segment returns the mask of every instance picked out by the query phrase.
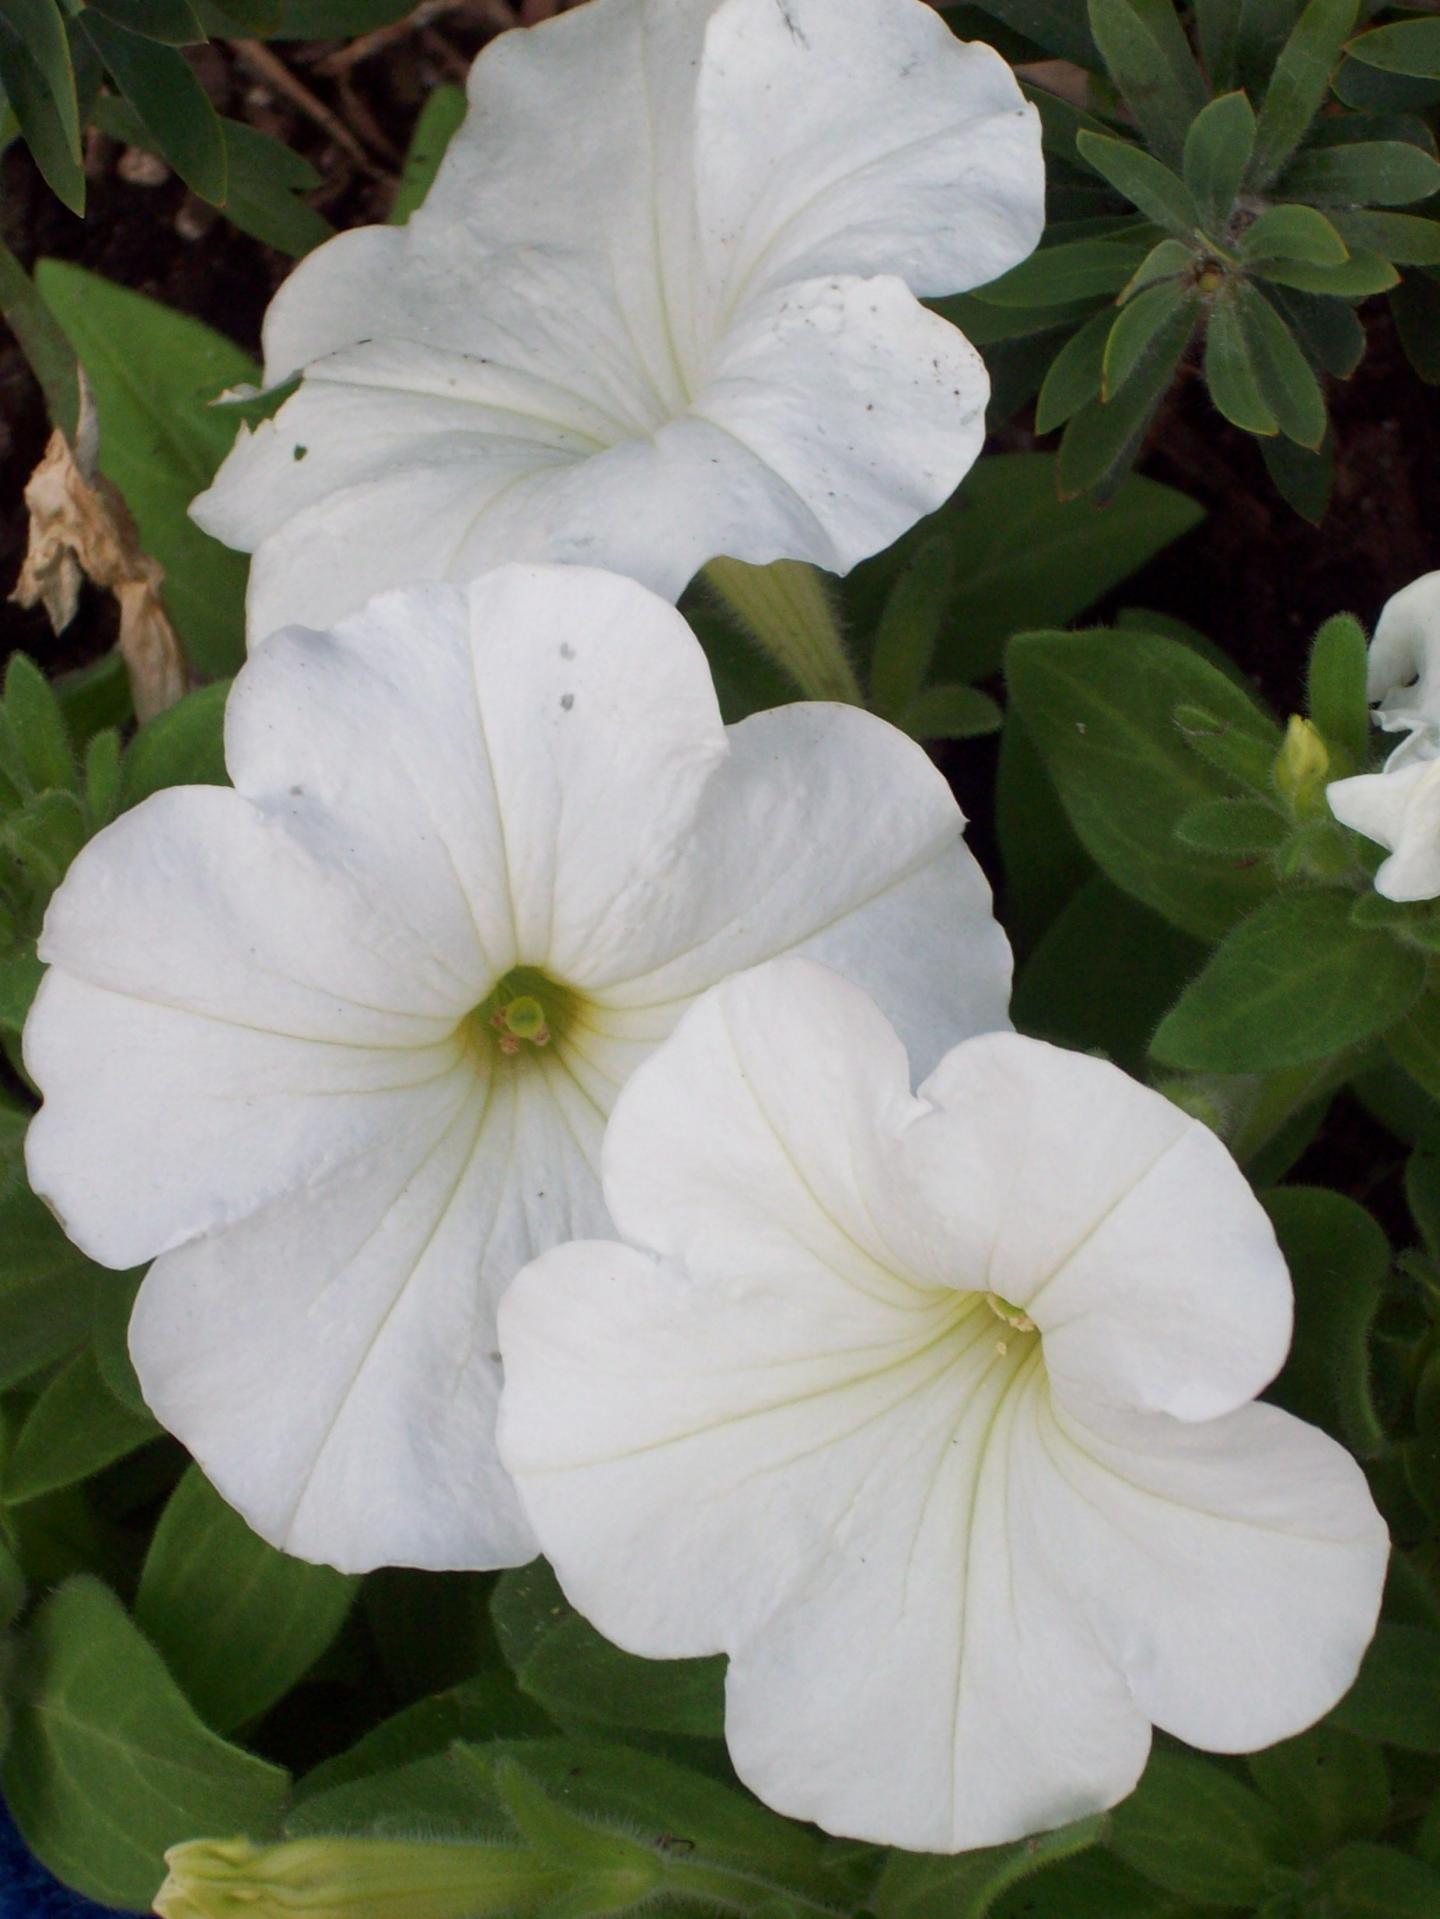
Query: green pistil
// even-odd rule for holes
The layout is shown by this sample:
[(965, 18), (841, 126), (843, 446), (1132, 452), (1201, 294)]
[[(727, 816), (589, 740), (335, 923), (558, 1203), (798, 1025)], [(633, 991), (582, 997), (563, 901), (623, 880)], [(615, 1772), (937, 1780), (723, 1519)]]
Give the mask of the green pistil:
[(492, 1047), (502, 1056), (512, 1058), (530, 1050), (547, 1048), (561, 1038), (572, 1022), (578, 1006), (576, 996), (534, 968), (520, 967), (505, 976), (471, 1016), (471, 1027), (479, 1043)]

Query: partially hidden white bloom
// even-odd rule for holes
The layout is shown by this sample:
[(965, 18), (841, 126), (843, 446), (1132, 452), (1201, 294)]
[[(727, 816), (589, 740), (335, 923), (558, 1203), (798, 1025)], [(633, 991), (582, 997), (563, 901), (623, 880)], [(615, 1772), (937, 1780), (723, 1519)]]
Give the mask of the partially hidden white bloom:
[(1129, 1792), (1145, 1764), (1153, 1723), (1201, 1748), (1246, 1751), (1299, 1731), (1331, 1706), (1352, 1681), (1377, 1615), (1388, 1541), (1358, 1467), (1329, 1437), (1254, 1398), (1282, 1363), (1292, 1327), (1289, 1278), (1264, 1212), (1211, 1132), (1107, 1063), (1004, 1032), (957, 1045), (913, 1096), (904, 1045), (867, 996), (820, 965), (788, 958), (727, 982), (699, 1002), (620, 1096), (605, 1139), (604, 1192), (623, 1243), (557, 1247), (521, 1273), (501, 1304), (501, 1447), (544, 1548), (575, 1606), (625, 1649), (656, 1657), (728, 1653), (727, 1738), (740, 1777), (779, 1810), (860, 1839), (940, 1852), (996, 1844), (1100, 1810)]
[(917, 745), (852, 707), (796, 704), (723, 728), (703, 652), (676, 611), (635, 583), (580, 568), (511, 567), (462, 589), (435, 584), (385, 595), (331, 634), (287, 629), (260, 646), (236, 682), (226, 716), (226, 756), (235, 787), (167, 790), (120, 819), (83, 850), (50, 906), (39, 951), (49, 966), (25, 1032), (25, 1060), (45, 1099), (26, 1141), (31, 1180), (90, 1256), (121, 1269), (155, 1256), (132, 1319), (131, 1348), (148, 1403), (260, 1534), (295, 1553), (357, 1570), (382, 1562), (475, 1568), (528, 1560), (536, 1544), (494, 1450), (496, 1296), (518, 1267), (552, 1242), (608, 1229), (596, 1170), (603, 1124), (618, 1089), (701, 989), (769, 954), (813, 950), (872, 988), (912, 1035), (933, 1048), (1006, 1021), (1009, 955), (947, 786)]
[(1374, 876), (1377, 892), (1395, 901), (1418, 901), (1440, 896), (1440, 571), (1422, 576), (1391, 598), (1382, 611), (1371, 644), (1368, 663), (1368, 690), (1379, 726), (1407, 735), (1391, 753), (1381, 773), (1358, 775), (1330, 783), (1325, 793), (1333, 814), (1343, 824), (1391, 851)]
[(981, 360), (959, 332), (914, 297), (961, 291), (993, 279), (1033, 250), (1044, 219), (1039, 122), (1005, 63), (986, 45), (960, 42), (924, 0), (594, 0), (537, 28), (500, 36), (474, 64), (467, 113), (425, 204), (404, 227), (373, 226), (341, 234), (304, 261), (276, 296), (265, 325), (266, 380), (305, 376), (276, 419), (243, 438), (193, 511), (204, 528), (254, 555), (249, 613), (254, 638), (287, 621), (328, 625), (379, 589), (424, 579), (463, 581), (510, 559), (595, 564), (631, 575), (672, 600), (712, 558), (805, 560), (842, 574), (946, 499), (980, 451), (988, 383)]

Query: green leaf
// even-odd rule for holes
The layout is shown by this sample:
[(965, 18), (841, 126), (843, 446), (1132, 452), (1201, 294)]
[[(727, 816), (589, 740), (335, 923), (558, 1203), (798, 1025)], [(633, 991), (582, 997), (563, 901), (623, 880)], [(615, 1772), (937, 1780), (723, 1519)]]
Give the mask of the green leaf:
[(1406, 140), (1377, 140), (1306, 149), (1292, 162), (1279, 182), (1277, 191), (1287, 199), (1305, 199), (1322, 206), (1351, 207), (1404, 205), (1427, 197), (1440, 188), (1440, 165), (1428, 152)]
[[(1154, 414), (1168, 389), (1191, 338), (1199, 311), (1198, 297), (1176, 305), (1165, 325), (1149, 337), (1145, 353), (1111, 401), (1091, 403), (1075, 414), (1066, 427), (1057, 458), (1061, 496), (1069, 499), (1087, 490), (1110, 504), (1117, 499), (1120, 481), (1143, 444)], [(1134, 302), (1120, 317), (1133, 311)]]
[(228, 386), (259, 382), (260, 370), (240, 349), (198, 322), (70, 264), (43, 260), (36, 273), (38, 287), (75, 347), (96, 395), (101, 431), (100, 467), (122, 492), (136, 521), (143, 547), (165, 567), (165, 598), (195, 668), (207, 678), (233, 672), (245, 656), (243, 605), (248, 561), (202, 533), (188, 517), (188, 504), (210, 481), (236, 435), (235, 420), (207, 403)]
[(1261, 440), (1260, 450), (1272, 483), (1293, 510), (1318, 527), (1324, 520), (1329, 506), (1334, 480), (1334, 459), (1333, 436), (1328, 432), (1319, 449), (1311, 451), (1282, 436)]
[(69, 101), (59, 107), (39, 64), (16, 28), (0, 14), (0, 87), (44, 179), (62, 202), (76, 215), (83, 215), (85, 203), (85, 174), (75, 151), (69, 123)]
[(1324, 1856), (1347, 1840), (1375, 1837), (1387, 1823), (1391, 1807), (1390, 1781), (1383, 1755), (1373, 1746), (1327, 1723), (1249, 1757), (1248, 1768), (1261, 1793), (1283, 1818), (1299, 1856)]
[(723, 1737), (723, 1657), (652, 1662), (618, 1650), (569, 1607), (548, 1565), (538, 1560), (528, 1567), (501, 1575), (492, 1605), (504, 1653), (522, 1690), (566, 1729), (585, 1731), (603, 1726), (713, 1738)]
[(453, 85), (440, 85), (428, 95), (416, 121), (388, 217), (392, 224), (404, 224), (425, 199), (451, 140), (464, 118), (467, 104), (464, 89)]
[(1273, 725), (1229, 679), (1178, 641), (1151, 634), (1099, 631), (1074, 634), (1046, 633), (1019, 635), (1008, 649), (1007, 679), (1029, 735), (1040, 752), (1076, 833), (1092, 857), (1116, 884), (1176, 926), (1207, 941), (1221, 935), (1269, 892), (1273, 883), (1264, 868), (1215, 859), (1178, 857), (1174, 834), (1178, 819), (1199, 801), (1227, 796), (1232, 791), (1226, 778), (1191, 752), (1174, 716), (1183, 704), (1204, 705), (1219, 725), (1232, 729), (1272, 758), (1279, 741)]
[(1440, 994), (1426, 993), (1407, 1016), (1386, 1035), (1386, 1046), (1391, 1055), (1410, 1077), (1429, 1094), (1431, 1099), (1440, 1102)]
[[(983, 11), (1052, 54), (1091, 70), (1099, 66), (1099, 55), (1086, 25), (1083, 10), (1072, 0), (978, 0)], [(953, 0), (942, 0), (945, 5), (953, 4)]]
[(80, 17), (80, 25), (121, 93), (129, 101), (174, 170), (200, 197), (218, 206), (225, 204), (228, 171), (225, 143), (219, 119), (196, 75), (180, 52), (129, 32), (88, 8)]
[(1340, 771), (1362, 772), (1369, 762), (1371, 729), (1367, 692), (1367, 642), (1364, 630), (1352, 614), (1339, 614), (1326, 621), (1319, 630), (1311, 648), (1307, 669), (1307, 712), (1329, 747), (1339, 752), (1345, 762)]
[(208, 36), (188, 0), (86, 0), (87, 7), (119, 26), (148, 39), (174, 46), (203, 43)]
[(893, 721), (902, 716), (923, 688), (955, 584), (955, 564), (952, 543), (937, 534), (917, 548), (895, 580), (881, 613), (871, 654), (869, 680), (872, 710)]
[(949, 740), (974, 738), (997, 732), (1003, 723), (1004, 713), (992, 698), (972, 687), (961, 685), (933, 685), (917, 695), (903, 716), (903, 729), (917, 740)]
[(553, 1725), (538, 1707), (519, 1693), (509, 1673), (486, 1672), (422, 1699), (382, 1722), (352, 1747), (314, 1768), (296, 1787), (296, 1800), (303, 1801), (356, 1781), (367, 1779), (432, 1755), (444, 1753), (456, 1740), (481, 1741), (499, 1738), (540, 1736), (554, 1731)]
[(181, 785), (229, 785), (224, 756), (223, 720), (231, 682), (225, 680), (190, 693), (139, 731), (124, 758), (122, 790), (123, 807), (132, 807), (158, 790)]
[(23, 1183), (0, 1199), (0, 1390), (24, 1381), (73, 1351), (86, 1339), (93, 1317), (96, 1282), (107, 1278), (66, 1239), (53, 1215)]
[(1250, 161), (1256, 135), (1256, 118), (1245, 93), (1229, 92), (1211, 101), (1194, 119), (1186, 136), (1183, 160), (1183, 178), (1195, 204), (1201, 225), (1206, 231), (1223, 237)]
[(19, 1504), (83, 1480), (156, 1438), (161, 1430), (151, 1416), (140, 1417), (116, 1399), (106, 1386), (92, 1352), (87, 1347), (70, 1360), (48, 1383), (22, 1424), (4, 1474), (4, 1495), (9, 1505)]
[(357, 36), (402, 19), (413, 9), (414, 0), (285, 0), (279, 24), (268, 32), (267, 37), (282, 39), (321, 39)]
[(1337, 298), (1361, 298), (1388, 291), (1399, 283), (1399, 271), (1388, 261), (1377, 255), (1357, 252), (1341, 265), (1321, 266), (1298, 260), (1265, 259), (1254, 263), (1255, 272), (1266, 280), (1308, 293)]
[(118, 807), (121, 773), (121, 745), (118, 731), (112, 727), (93, 735), (87, 746), (83, 778), (84, 804), (90, 831), (95, 832), (112, 820)]
[(1026, 733), (1017, 708), (1011, 704), (1002, 734), (995, 791), (995, 820), (1003, 874), (1003, 922), (1018, 955), (1026, 953), (1095, 870), (1071, 828), (1043, 762)]
[(1280, 1403), (1296, 1415), (1339, 1434), (1360, 1456), (1373, 1457), (1384, 1447), (1386, 1434), (1372, 1395), (1370, 1338), (1390, 1273), (1391, 1253), (1385, 1234), (1370, 1214), (1353, 1201), (1326, 1189), (1293, 1186), (1274, 1189), (1263, 1198), (1293, 1278), (1296, 1298), (1296, 1327), (1291, 1350), (1275, 1391)]
[(32, 791), (39, 793), (51, 788), (76, 789), (77, 767), (69, 732), (59, 702), (40, 668), (24, 654), (16, 653), (11, 656), (5, 675), (4, 706), (22, 755)]
[(220, 122), (226, 150), (227, 186), (224, 212), (234, 226), (291, 257), (300, 257), (332, 236), (334, 229), (325, 217), (299, 197), (320, 184), (320, 176), (309, 162), (275, 139), (244, 122), (224, 117)]
[(1098, 874), (1087, 879), (1054, 916), (1019, 973), (1010, 1013), (1020, 1031), (1064, 1046), (1103, 1053), (1132, 1074), (1143, 1072), (1150, 1035), (1161, 1016), (1203, 960), (1204, 948), (1135, 902)]
[(294, 1559), (264, 1543), (192, 1465), (166, 1505), (147, 1556), (135, 1605), (136, 1622), (154, 1644), (197, 1711), (217, 1731), (228, 1732), (258, 1717), (297, 1684), (334, 1639), (349, 1612), (357, 1581), (328, 1567)]
[(1282, 50), (1266, 90), (1259, 117), (1254, 155), (1248, 184), (1255, 189), (1268, 188), (1296, 150), (1327, 96), (1331, 75), (1339, 62), (1345, 41), (1354, 24), (1358, 6), (1357, 0), (1309, 0)]
[(1137, 1791), (1112, 1812), (1109, 1844), (1124, 1862), (1163, 1889), (1199, 1905), (1253, 1907), (1275, 1888), (1278, 1861), (1284, 1858), (1284, 1826), (1264, 1800), (1209, 1761), (1163, 1748), (1154, 1751)]
[(954, 552), (956, 587), (937, 646), (935, 669), (946, 681), (976, 682), (996, 672), (1010, 634), (1032, 627), (1059, 626), (1078, 616), (1203, 518), (1203, 508), (1177, 491), (1144, 478), (1129, 478), (1103, 513), (1085, 501), (1062, 501), (1057, 497), (1055, 456), (1038, 452), (983, 457), (967, 476), (954, 500), (883, 557), (858, 570), (846, 584), (851, 620), (856, 630), (872, 629), (900, 566), (932, 536), (944, 535)]
[(1278, 421), (1262, 395), (1244, 331), (1232, 298), (1218, 297), (1211, 308), (1206, 330), (1203, 366), (1207, 389), (1217, 410), (1235, 426), (1255, 435), (1272, 436), (1279, 434)]
[(1288, 837), (1290, 826), (1282, 814), (1263, 800), (1242, 797), (1202, 801), (1182, 814), (1176, 824), (1176, 835), (1182, 845), (1198, 852), (1233, 858), (1243, 858), (1272, 850)]
[(1344, 263), (1350, 255), (1347, 244), (1331, 221), (1315, 208), (1297, 204), (1270, 206), (1240, 236), (1239, 253), (1248, 260), (1290, 260), (1307, 262), (1320, 266), (1332, 266)]
[(1003, 1893), (1046, 1867), (1089, 1851), (1103, 1838), (1107, 1822), (1102, 1815), (1081, 1820), (1030, 1839), (953, 1856), (893, 1852), (865, 1904), (880, 1919), (987, 1919)]
[(1123, 305), (1144, 289), (1166, 280), (1191, 273), (1196, 261), (1196, 254), (1192, 247), (1177, 239), (1167, 239), (1159, 242), (1150, 250), (1120, 292), (1119, 303)]
[[(1152, 221), (1187, 241), (1193, 238), (1201, 223), (1199, 211), (1181, 177), (1142, 148), (1119, 139), (1083, 131), (1077, 137), (1077, 148), (1082, 157)], [(1123, 6), (1127, 0), (1114, 0), (1115, 4)]]
[(1400, 1018), (1424, 989), (1424, 957), (1381, 932), (1355, 927), (1349, 916), (1350, 896), (1340, 892), (1293, 889), (1270, 899), (1234, 928), (1158, 1029), (1151, 1049), (1161, 1063), (1190, 1070), (1235, 1073), (1267, 1072), (1336, 1055), (1382, 1032)]
[(91, 1341), (94, 1357), (104, 1383), (115, 1399), (138, 1417), (149, 1420), (150, 1416), (128, 1349), (128, 1325), (144, 1271), (137, 1269), (127, 1273), (105, 1273), (96, 1285)]
[(1170, 0), (1089, 0), (1090, 29), (1110, 74), (1154, 152), (1178, 163), (1189, 124), (1206, 104), (1207, 90)]
[(1272, 283), (1266, 295), (1296, 334), (1311, 360), (1337, 379), (1348, 379), (1360, 365), (1366, 350), (1366, 332), (1354, 310), (1337, 299), (1282, 288)]
[(52, 1872), (88, 1897), (110, 1904), (146, 1910), (163, 1876), (163, 1853), (172, 1844), (207, 1833), (264, 1835), (272, 1829), (289, 1785), (285, 1772), (226, 1743), (201, 1725), (155, 1652), (137, 1631), (114, 1596), (94, 1579), (80, 1577), (44, 1603), (23, 1643), (11, 1744), (4, 1758), (3, 1781), (10, 1809), (27, 1843)]
[(1432, 1919), (1440, 1909), (1440, 1870), (1396, 1848), (1356, 1842), (1343, 1848), (1324, 1863), (1319, 1874), (1319, 1887), (1328, 1904), (1325, 1911), (1335, 1919)]
[(1235, 289), (1236, 313), (1260, 393), (1288, 437), (1313, 450), (1323, 441), (1328, 423), (1324, 398), (1316, 378), (1288, 326), (1261, 292), (1248, 283), (1238, 282)]
[(1337, 210), (1332, 217), (1334, 226), (1351, 248), (1376, 255), (1400, 265), (1440, 266), (1440, 220), (1373, 210)]
[(976, 297), (988, 305), (1023, 307), (1047, 307), (1119, 293), (1145, 255), (1145, 248), (1121, 240), (1083, 239), (1042, 248), (1008, 272), (978, 290)]
[(1364, 1738), (1409, 1752), (1440, 1753), (1440, 1634), (1419, 1627), (1382, 1622), (1365, 1656), (1356, 1683), (1331, 1713), (1331, 1723)]
[(75, 78), (64, 16), (56, 0), (7, 0), (7, 22), (22, 44), (46, 90), (70, 155), (78, 165), (82, 159), (81, 124)]
[(75, 358), (69, 342), (40, 297), (31, 280), (9, 249), (0, 241), (0, 311), (20, 345), (33, 374), (41, 386), (51, 423), (73, 440), (78, 418), (78, 387)]
[(1195, 297), (1193, 285), (1181, 280), (1169, 280), (1137, 294), (1117, 315), (1106, 342), (1102, 368), (1102, 398), (1108, 404), (1149, 359), (1164, 360), (1167, 341), (1174, 336), (1178, 320), (1193, 314)]
[(1390, 306), (1408, 361), (1420, 379), (1430, 385), (1440, 385), (1440, 281), (1430, 274), (1416, 273), (1406, 277), (1390, 296)]
[(1036, 403), (1036, 431), (1043, 435), (1063, 425), (1082, 407), (1096, 399), (1100, 390), (1105, 350), (1115, 313), (1108, 307), (1095, 314), (1068, 338), (1052, 361), (1041, 386)]
[(1351, 58), (1387, 72), (1440, 80), (1440, 19), (1426, 19), (1385, 25), (1362, 34), (1350, 42), (1346, 50)]

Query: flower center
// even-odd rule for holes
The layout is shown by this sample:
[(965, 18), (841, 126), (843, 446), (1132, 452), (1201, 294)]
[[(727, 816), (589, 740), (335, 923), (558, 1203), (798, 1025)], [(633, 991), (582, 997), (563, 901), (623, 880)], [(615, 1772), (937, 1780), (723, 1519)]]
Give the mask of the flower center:
[(531, 1051), (547, 1048), (564, 1036), (579, 1005), (575, 995), (534, 968), (518, 966), (505, 976), (468, 1018), (473, 1042), (482, 1049), (492, 1049), (503, 1057), (512, 1059)]
[[(1033, 1335), (1038, 1330), (1033, 1319), (1020, 1308), (996, 1293), (990, 1292), (985, 1295), (985, 1302), (993, 1314), (1007, 1327), (1022, 1335)], [(1011, 1342), (1007, 1337), (1002, 1336), (996, 1343), (996, 1351), (1003, 1356), (1007, 1353)]]

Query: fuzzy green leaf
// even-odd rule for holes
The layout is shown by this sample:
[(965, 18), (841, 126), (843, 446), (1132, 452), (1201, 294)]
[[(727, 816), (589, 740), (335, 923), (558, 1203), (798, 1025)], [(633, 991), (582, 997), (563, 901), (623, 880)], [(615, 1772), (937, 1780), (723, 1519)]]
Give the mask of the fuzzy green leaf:
[(1252, 1908), (1274, 1889), (1276, 1862), (1284, 1857), (1284, 1825), (1265, 1801), (1214, 1764), (1190, 1754), (1156, 1749), (1135, 1793), (1113, 1812), (1109, 1844), (1125, 1863), (1165, 1890), (1198, 1905)]
[(1110, 73), (1154, 153), (1178, 164), (1190, 123), (1206, 104), (1207, 90), (1170, 0), (1089, 0), (1090, 29)]
[(1431, 79), (1440, 78), (1440, 19), (1424, 19), (1384, 25), (1362, 34), (1350, 42), (1346, 50), (1351, 58), (1383, 71)]
[(1022, 307), (1050, 307), (1103, 295), (1114, 295), (1123, 287), (1143, 258), (1145, 250), (1129, 242), (1096, 239), (1078, 240), (1042, 248), (998, 279), (978, 290), (976, 297), (989, 305)]
[(1235, 288), (1236, 313), (1260, 393), (1277, 420), (1281, 430), (1298, 443), (1314, 450), (1323, 442), (1328, 422), (1324, 398), (1314, 372), (1286, 323), (1260, 291), (1242, 281)]
[(1261, 106), (1249, 182), (1254, 189), (1267, 188), (1295, 152), (1326, 97), (1331, 76), (1340, 59), (1344, 43), (1355, 22), (1359, 0), (1308, 0), (1276, 63)]
[(1365, 632), (1353, 615), (1339, 614), (1323, 623), (1311, 647), (1307, 670), (1307, 712), (1329, 746), (1339, 749), (1346, 763), (1337, 772), (1364, 770), (1369, 760), (1371, 731), (1367, 693), (1367, 645)]
[(1345, 262), (1349, 256), (1347, 244), (1336, 228), (1318, 209), (1298, 204), (1272, 206), (1263, 212), (1241, 236), (1239, 248), (1242, 257), (1252, 260), (1276, 259), (1306, 261), (1319, 266), (1333, 266)]
[(1093, 1816), (1029, 1839), (954, 1856), (893, 1852), (866, 1904), (879, 1919), (987, 1919), (1004, 1893), (1049, 1866), (1089, 1851), (1103, 1838), (1107, 1822), (1103, 1816)]
[(1206, 385), (1215, 406), (1226, 419), (1248, 433), (1273, 437), (1280, 431), (1277, 419), (1262, 395), (1243, 329), (1231, 298), (1218, 298), (1211, 309), (1206, 331), (1203, 365)]
[(1083, 158), (1152, 221), (1188, 241), (1201, 225), (1199, 209), (1180, 176), (1139, 146), (1108, 136), (1082, 131), (1077, 138), (1077, 148)]
[(1332, 215), (1333, 225), (1353, 250), (1372, 253), (1399, 265), (1440, 266), (1440, 220), (1375, 210), (1337, 210)]
[(1065, 424), (1083, 406), (1098, 398), (1106, 344), (1115, 315), (1108, 307), (1090, 318), (1068, 338), (1051, 363), (1036, 400), (1036, 432), (1045, 434)]
[(1222, 237), (1251, 159), (1256, 133), (1256, 117), (1245, 93), (1232, 91), (1212, 101), (1194, 118), (1186, 137), (1183, 162), (1183, 177), (1206, 231)]
[(1440, 164), (1421, 147), (1406, 140), (1374, 140), (1310, 148), (1299, 155), (1286, 170), (1276, 188), (1283, 198), (1307, 200), (1320, 206), (1344, 208), (1403, 205), (1429, 197), (1440, 188)]

